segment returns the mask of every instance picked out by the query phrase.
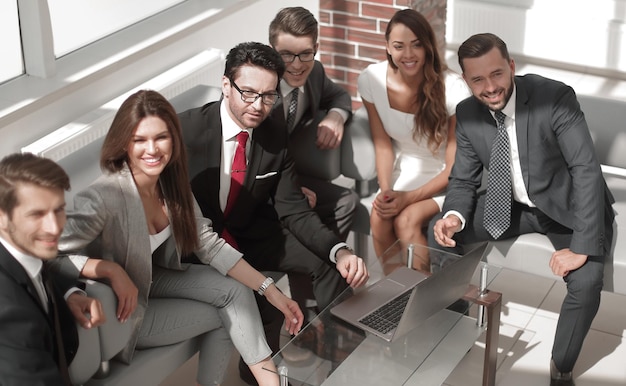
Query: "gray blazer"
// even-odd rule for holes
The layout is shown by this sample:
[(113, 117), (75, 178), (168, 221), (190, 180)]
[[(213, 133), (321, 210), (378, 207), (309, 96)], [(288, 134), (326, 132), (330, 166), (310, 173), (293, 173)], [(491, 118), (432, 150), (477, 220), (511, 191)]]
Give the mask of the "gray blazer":
[[(515, 76), (515, 83), (517, 92), (515, 118), (520, 161), (524, 183), (530, 198), (536, 207), (552, 219), (573, 231), (570, 249), (575, 252), (592, 256), (601, 256), (609, 250), (612, 236), (610, 225), (613, 221), (614, 213), (611, 206), (614, 200), (604, 180), (585, 118), (572, 88), (562, 83), (535, 75)], [(447, 190), (443, 211), (456, 210), (467, 219), (472, 217), (478, 188), (481, 184), (483, 168), (488, 170), (491, 147), (496, 133), (495, 121), (486, 107), (471, 96), (457, 105), (457, 151)]]
[[(127, 347), (122, 351), (120, 360), (130, 361), (132, 356), (147, 303), (151, 285), (153, 256), (151, 250), (146, 217), (140, 197), (129, 168), (125, 167), (120, 173), (106, 174), (99, 178), (85, 190), (77, 194), (74, 199), (74, 210), (68, 213), (68, 218), (59, 245), (60, 254), (67, 257), (81, 271), (89, 257), (103, 259), (116, 262), (124, 268), (139, 290), (138, 306), (132, 317), (133, 334)], [(224, 275), (238, 262), (242, 255), (223, 240), (212, 230), (211, 221), (203, 217), (197, 204), (195, 204), (196, 221), (198, 226), (199, 249), (194, 253), (202, 263), (209, 264)], [(188, 265), (181, 262), (181, 256), (172, 236), (154, 252), (154, 263), (169, 269), (184, 270)], [(64, 264), (68, 264), (68, 259), (64, 259)]]

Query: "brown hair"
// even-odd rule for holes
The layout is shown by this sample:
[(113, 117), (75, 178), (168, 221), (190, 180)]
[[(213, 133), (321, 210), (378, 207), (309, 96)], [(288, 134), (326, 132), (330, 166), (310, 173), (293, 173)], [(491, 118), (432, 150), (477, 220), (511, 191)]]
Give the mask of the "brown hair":
[(475, 58), (483, 56), (495, 47), (500, 51), (502, 57), (508, 61), (510, 61), (510, 56), (505, 42), (500, 38), (494, 34), (490, 33), (483, 33), (479, 34), (475, 34), (462, 43), (458, 50), (458, 59), (460, 67), (464, 72), (464, 65), (463, 60), (467, 58)]
[[(436, 151), (447, 138), (447, 125), (449, 116), (446, 107), (444, 73), (447, 67), (440, 57), (437, 49), (435, 35), (431, 26), (424, 16), (412, 9), (406, 9), (396, 12), (389, 22), (385, 34), (386, 41), (389, 42), (390, 33), (395, 25), (402, 24), (411, 30), (420, 41), (425, 51), (425, 62), (423, 67), (424, 79), (421, 89), (417, 90), (419, 105), (415, 114), (415, 124), (413, 134), (414, 140), (421, 136), (426, 137), (428, 146), (432, 152)], [(396, 71), (397, 67), (393, 62), (391, 55), (387, 51), (387, 59), (390, 66)]]
[(308, 10), (302, 7), (287, 7), (280, 10), (270, 24), (269, 29), (269, 39), (270, 45), (275, 46), (278, 36), (281, 32), (293, 35), (297, 37), (301, 37), (306, 36), (312, 39), (314, 45), (318, 39), (318, 23), (313, 14)]
[(0, 209), (9, 215), (9, 219), (14, 209), (18, 204), (16, 191), (18, 184), (23, 183), (33, 184), (40, 187), (52, 189), (59, 189), (65, 191), (70, 191), (70, 181), (69, 177), (66, 173), (58, 164), (51, 160), (29, 153), (16, 153), (4, 157), (0, 162)]
[(191, 253), (197, 249), (199, 243), (194, 211), (194, 198), (189, 184), (188, 175), (187, 157), (182, 135), (182, 129), (177, 115), (172, 105), (158, 92), (149, 90), (140, 90), (127, 98), (122, 104), (116, 114), (102, 146), (100, 164), (102, 169), (111, 173), (119, 172), (128, 161), (127, 149), (138, 126), (143, 119), (149, 116), (155, 116), (164, 121), (172, 138), (172, 156), (169, 162), (159, 177), (160, 186), (166, 203), (171, 215), (173, 234), (181, 254), (186, 255)]

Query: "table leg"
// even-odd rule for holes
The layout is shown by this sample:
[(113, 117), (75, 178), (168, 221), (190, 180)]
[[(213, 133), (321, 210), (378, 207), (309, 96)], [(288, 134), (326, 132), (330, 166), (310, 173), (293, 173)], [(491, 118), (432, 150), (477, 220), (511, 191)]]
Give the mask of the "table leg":
[(477, 286), (471, 285), (463, 298), (485, 308), (486, 308), (487, 319), (486, 342), (483, 369), (483, 386), (495, 386), (497, 360), (500, 316), (501, 310), (502, 294), (498, 292), (487, 290), (483, 292)]

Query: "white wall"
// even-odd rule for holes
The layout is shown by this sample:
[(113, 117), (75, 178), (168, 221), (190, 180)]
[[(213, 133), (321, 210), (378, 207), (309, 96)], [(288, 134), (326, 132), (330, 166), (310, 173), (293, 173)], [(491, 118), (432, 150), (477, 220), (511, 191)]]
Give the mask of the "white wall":
[(496, 34), (506, 41), (510, 52), (514, 54), (521, 55), (563, 68), (581, 72), (591, 71), (597, 74), (626, 79), (626, 0), (448, 0), (448, 22), (446, 36), (447, 42), (453, 46), (457, 46), (474, 33), (491, 32)]

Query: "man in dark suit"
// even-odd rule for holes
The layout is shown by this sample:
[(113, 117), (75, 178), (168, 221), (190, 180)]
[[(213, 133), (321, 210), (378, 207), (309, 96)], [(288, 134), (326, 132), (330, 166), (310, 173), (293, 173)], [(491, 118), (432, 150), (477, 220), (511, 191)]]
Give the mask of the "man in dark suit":
[[(48, 280), (45, 262), (56, 257), (58, 241), (65, 222), (65, 208), (64, 191), (70, 189), (69, 178), (62, 168), (52, 161), (29, 154), (16, 154), (5, 157), (0, 164), (0, 385), (71, 385), (67, 367), (76, 353), (79, 342), (74, 318), (85, 328), (91, 328), (105, 322), (99, 301), (87, 297), (75, 287), (75, 281), (55, 275)], [(87, 312), (91, 314), (91, 320), (84, 316)]]
[[(345, 124), (352, 114), (351, 96), (341, 87), (328, 78), (322, 64), (314, 59), (319, 47), (318, 38), (318, 23), (312, 13), (303, 7), (287, 7), (280, 10), (270, 24), (269, 31), (269, 43), (281, 56), (286, 66), (285, 73), (279, 85), (281, 97), (272, 110), (271, 116), (277, 122), (284, 122), (289, 132), (290, 149), (300, 149), (304, 146), (315, 146), (330, 157), (333, 150), (341, 145)], [(333, 230), (345, 241), (351, 226), (356, 205), (359, 199), (355, 192), (315, 175), (299, 172), (299, 180), (312, 208), (316, 211), (324, 223)], [(291, 102), (295, 103), (294, 117), (289, 123)], [(292, 152), (298, 169), (299, 155)], [(301, 142), (313, 142), (308, 145)]]
[[(259, 43), (242, 43), (231, 49), (226, 58), (225, 72), (222, 81), (223, 99), (179, 114), (188, 151), (191, 183), (194, 194), (204, 215), (213, 221), (214, 230), (242, 252), (246, 260), (258, 270), (305, 274), (311, 278), (316, 299), (321, 308), (325, 307), (348, 286), (357, 287), (367, 282), (368, 274), (364, 262), (330, 230), (322, 224), (319, 217), (310, 207), (298, 183), (294, 163), (288, 151), (288, 134), (283, 125), (266, 118), (279, 97), (276, 90), (280, 79), (284, 72), (284, 64), (277, 52), (270, 47)], [(266, 337), (271, 348), (277, 351), (282, 317), (271, 310), (263, 297), (257, 297), (266, 329)], [(246, 155), (244, 164), (231, 171), (231, 165), (237, 158), (239, 146)], [(240, 190), (236, 198), (228, 197), (239, 183)], [(241, 171), (244, 175), (242, 184), (236, 179)]]
[[(552, 272), (567, 282), (567, 292), (561, 310), (552, 351), (551, 368), (551, 385), (573, 385), (572, 371), (591, 323), (598, 310), (603, 282), (603, 264), (610, 251), (614, 213), (612, 209), (613, 198), (605, 183), (588, 128), (573, 89), (562, 83), (535, 75), (514, 76), (515, 66), (503, 41), (493, 34), (479, 34), (471, 37), (460, 46), (458, 54), (464, 78), (474, 94), (457, 106), (457, 153), (441, 215), (432, 220), (429, 238), (430, 244), (453, 248), (460, 244), (511, 237), (526, 233), (537, 232), (548, 235), (556, 250), (550, 261)], [(503, 159), (507, 165), (500, 168), (491, 144), (499, 143), (497, 132), (504, 134), (501, 138), (507, 142)], [(478, 193), (484, 168), (490, 172), (486, 192)], [(505, 172), (507, 183), (498, 184), (500, 170)], [(492, 195), (501, 187), (508, 189), (498, 199)]]
[[(311, 152), (318, 153), (330, 163), (334, 157), (338, 157), (345, 124), (352, 114), (351, 96), (341, 87), (328, 78), (322, 64), (314, 59), (319, 47), (318, 38), (318, 24), (313, 14), (304, 7), (285, 7), (280, 10), (269, 25), (269, 43), (281, 55), (286, 67), (284, 75), (279, 84), (280, 98), (272, 110), (271, 116), (275, 122), (284, 123), (289, 133), (289, 147), (295, 162), (300, 184), (309, 204), (319, 216), (323, 223), (345, 241), (351, 228), (359, 198), (353, 190), (333, 183), (322, 170), (317, 171), (309, 159)], [(292, 297), (299, 303), (302, 310), (306, 311), (312, 297), (310, 285), (298, 275), (291, 274), (288, 279)]]

